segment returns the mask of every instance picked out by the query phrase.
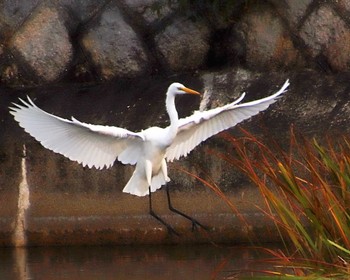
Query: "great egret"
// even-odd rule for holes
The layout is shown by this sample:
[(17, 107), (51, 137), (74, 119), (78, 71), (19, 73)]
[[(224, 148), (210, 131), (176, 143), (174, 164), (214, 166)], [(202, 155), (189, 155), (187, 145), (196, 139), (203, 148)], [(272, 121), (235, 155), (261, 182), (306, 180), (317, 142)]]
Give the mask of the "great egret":
[[(172, 83), (167, 90), (166, 99), (166, 107), (170, 120), (170, 124), (167, 128), (151, 127), (136, 133), (123, 128), (83, 123), (74, 118), (67, 120), (48, 113), (37, 107), (29, 97), (27, 101), (20, 99), (22, 104), (13, 103), (14, 107), (10, 107), (10, 112), (21, 127), (45, 147), (70, 159), (90, 168), (94, 167), (98, 169), (111, 167), (116, 159), (125, 164), (136, 165), (135, 171), (122, 191), (138, 196), (150, 195), (170, 180), (167, 169), (167, 163), (186, 155), (204, 140), (249, 118), (268, 108), (285, 91), (289, 84), (288, 79), (279, 91), (268, 97), (245, 103), (237, 104), (245, 97), (244, 93), (235, 101), (224, 106), (201, 112), (197, 111), (191, 116), (179, 119), (175, 104), (175, 96), (186, 94), (199, 94), (199, 92), (190, 89), (179, 83)], [(154, 215), (150, 203), (150, 213)], [(194, 221), (189, 217), (180, 212), (180, 214)]]

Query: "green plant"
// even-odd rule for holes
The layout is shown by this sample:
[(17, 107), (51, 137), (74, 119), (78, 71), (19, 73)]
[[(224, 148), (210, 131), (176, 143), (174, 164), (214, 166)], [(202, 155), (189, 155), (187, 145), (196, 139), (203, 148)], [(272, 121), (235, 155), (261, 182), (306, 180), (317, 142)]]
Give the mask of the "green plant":
[(276, 143), (268, 146), (248, 132), (242, 130), (245, 136), (238, 139), (227, 133), (221, 134), (232, 146), (232, 152), (225, 154), (209, 151), (238, 168), (247, 175), (250, 179), (259, 189), (266, 203), (268, 210), (260, 209), (273, 220), (282, 240), (285, 244), (286, 254), (274, 253), (273, 264), (282, 265), (286, 269), (292, 269), (297, 276), (318, 275), (341, 278), (350, 276), (350, 139), (344, 136), (335, 141), (327, 139), (322, 146), (317, 140), (307, 140), (300, 135), (296, 136), (291, 128), (290, 144), (287, 152)]

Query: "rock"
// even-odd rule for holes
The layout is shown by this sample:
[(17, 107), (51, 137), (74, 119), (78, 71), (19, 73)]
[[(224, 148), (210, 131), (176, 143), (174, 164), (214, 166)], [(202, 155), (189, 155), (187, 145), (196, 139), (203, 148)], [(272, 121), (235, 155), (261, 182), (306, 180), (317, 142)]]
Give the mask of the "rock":
[(267, 0), (258, 4), (244, 0), (228, 1), (221, 5), (213, 6), (205, 2), (154, 0), (122, 0), (116, 1), (100, 0), (59, 0), (55, 1), (21, 0), (15, 1), (5, 0), (0, 2), (0, 81), (11, 86), (19, 86), (41, 82), (56, 82), (61, 78), (66, 82), (95, 82), (102, 79), (123, 78), (135, 78), (147, 72), (155, 75), (160, 72), (178, 74), (183, 71), (218, 69), (241, 66), (259, 70), (301, 69), (307, 67), (325, 70), (331, 72), (347, 71), (350, 65), (350, 48), (348, 43), (350, 38), (350, 0), (325, 1), (309, 0)]
[(202, 66), (206, 60), (207, 55), (210, 47), (209, 44), (209, 28), (202, 22), (194, 22), (188, 19), (182, 19), (180, 18), (165, 27), (164, 31), (160, 32), (155, 38), (156, 47), (159, 51), (161, 55), (160, 59), (164, 59), (163, 63), (169, 67), (172, 71), (191, 70), (197, 69)]
[(36, 80), (47, 82), (52, 82), (56, 80), (66, 71), (68, 66), (72, 59), (73, 51), (68, 32), (63, 19), (58, 11), (52, 7), (43, 6), (42, 8), (37, 10), (15, 34), (10, 44), (10, 49), (14, 52), (16, 57), (26, 65), (29, 69), (24, 74), (28, 76), (33, 75)]
[(148, 61), (146, 53), (138, 36), (130, 25), (126, 23), (121, 13), (117, 7), (112, 5), (106, 7), (96, 22), (93, 22), (93, 26), (87, 30), (85, 34), (83, 34), (81, 41), (82, 46), (85, 51), (91, 58), (92, 62), (97, 69), (97, 71), (102, 79), (111, 79), (115, 77), (130, 77), (139, 75), (148, 67)]
[[(41, 1), (40, 0), (20, 1), (4, 0), (6, 1), (0, 1), (0, 15), (1, 21), (5, 22), (9, 29), (16, 30), (26, 19), (30, 14), (38, 5)], [(3, 32), (3, 30), (0, 31)]]
[(312, 57), (319, 57), (328, 63), (332, 70), (339, 71), (348, 71), (350, 64), (350, 48), (349, 44), (350, 34), (350, 30), (345, 22), (332, 8), (327, 5), (323, 5), (312, 13), (302, 27), (300, 32), (300, 36), (304, 41)]
[(290, 27), (294, 29), (296, 29), (298, 26), (300, 22), (305, 16), (305, 14), (308, 8), (313, 1), (311, 0), (304, 0), (300, 1), (290, 0), (269, 0), (276, 8), (278, 12), (284, 19), (288, 21)]
[(94, 0), (57, 0), (53, 2), (57, 6), (59, 6), (66, 9), (71, 13), (71, 17), (77, 20), (79, 24), (89, 21), (93, 16), (99, 12), (102, 7), (106, 4), (107, 0), (96, 1)]
[(284, 27), (280, 19), (272, 9), (266, 7), (266, 8), (259, 7), (252, 10), (244, 16), (242, 20), (237, 27), (236, 34), (240, 34), (244, 39), (240, 41), (245, 42), (246, 58), (247, 65), (253, 68), (263, 68), (276, 69), (302, 65), (303, 61), (298, 50), (294, 46), (294, 44), (287, 31)]
[(338, 71), (346, 71), (349, 69), (350, 65), (350, 33), (348, 29), (346, 32), (342, 34), (333, 42), (329, 44), (327, 49), (325, 51), (325, 55), (327, 58), (329, 63), (333, 70)]
[(232, 100), (240, 97), (243, 92), (245, 92), (248, 87), (253, 80), (258, 78), (259, 74), (250, 71), (242, 68), (237, 68), (232, 71), (223, 71), (203, 73), (202, 78), (204, 86), (204, 94), (202, 99), (201, 106), (200, 110), (206, 110), (220, 106), (222, 106), (228, 103), (232, 102)]
[(177, 3), (169, 3), (169, 1), (165, 0), (123, 0), (122, 3), (128, 8), (142, 17), (143, 20), (146, 25), (150, 25), (154, 24), (171, 15), (177, 7)]
[(348, 20), (350, 19), (350, 0), (339, 0), (334, 2), (337, 12), (343, 16)]
[(300, 32), (300, 36), (308, 47), (310, 52), (313, 57), (315, 57), (320, 54), (323, 50), (328, 48), (332, 44), (344, 36), (344, 34), (349, 33), (346, 23), (336, 14), (332, 8), (326, 5), (324, 5), (319, 8), (313, 12), (303, 25)]

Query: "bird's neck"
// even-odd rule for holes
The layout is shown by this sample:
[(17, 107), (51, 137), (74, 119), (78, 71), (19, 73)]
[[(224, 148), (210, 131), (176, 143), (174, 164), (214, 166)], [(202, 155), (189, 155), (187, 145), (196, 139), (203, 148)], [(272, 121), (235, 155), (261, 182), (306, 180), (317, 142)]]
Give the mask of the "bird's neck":
[(176, 110), (175, 103), (175, 96), (173, 95), (169, 95), (166, 99), (166, 104), (167, 112), (169, 116), (170, 120), (170, 130), (171, 134), (174, 134), (173, 138), (174, 137), (176, 136), (178, 127), (178, 114)]

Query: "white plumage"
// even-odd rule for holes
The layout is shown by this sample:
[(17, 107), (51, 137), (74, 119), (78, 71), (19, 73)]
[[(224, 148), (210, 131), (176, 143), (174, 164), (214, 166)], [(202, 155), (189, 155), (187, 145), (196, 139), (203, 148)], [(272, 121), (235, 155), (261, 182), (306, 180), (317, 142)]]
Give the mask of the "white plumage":
[(111, 167), (116, 159), (125, 164), (136, 165), (135, 171), (123, 191), (138, 196), (148, 195), (150, 186), (152, 193), (170, 180), (167, 173), (167, 166), (166, 161), (172, 161), (188, 154), (204, 140), (224, 130), (234, 126), (238, 123), (253, 116), (266, 109), (275, 102), (278, 96), (285, 92), (289, 84), (288, 79), (280, 90), (271, 96), (250, 102), (238, 104), (244, 97), (244, 92), (238, 100), (224, 106), (201, 112), (196, 111), (193, 115), (179, 120), (175, 105), (175, 96), (182, 94), (200, 94), (178, 83), (174, 83), (169, 86), (166, 97), (166, 107), (170, 120), (170, 124), (167, 128), (152, 127), (137, 133), (118, 127), (87, 124), (79, 121), (74, 118), (67, 120), (48, 113), (37, 107), (28, 96), (28, 101), (20, 100), (23, 104), (14, 104), (9, 111), (25, 130), (45, 147), (68, 158), (91, 168), (95, 167), (99, 169)]

